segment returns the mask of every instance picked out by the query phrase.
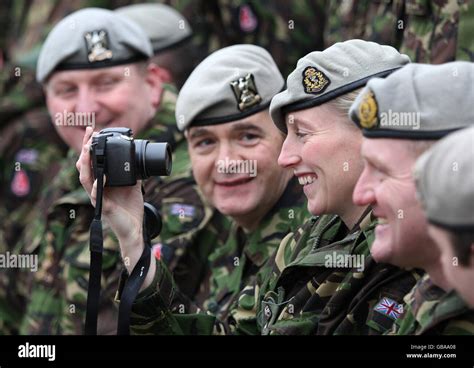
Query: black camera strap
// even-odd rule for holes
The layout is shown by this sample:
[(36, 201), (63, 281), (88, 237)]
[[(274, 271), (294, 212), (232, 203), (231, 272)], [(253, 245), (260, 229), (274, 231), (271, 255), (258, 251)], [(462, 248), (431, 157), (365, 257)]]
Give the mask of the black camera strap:
[(97, 160), (96, 172), (97, 182), (97, 189), (96, 204), (94, 212), (94, 217), (90, 227), (90, 251), (91, 257), (86, 311), (85, 330), (86, 335), (97, 335), (97, 326), (102, 268), (103, 242), (103, 236), (101, 216), (102, 212), (103, 180), (106, 162), (105, 149), (107, 138), (99, 136), (97, 145), (95, 149), (95, 153)]
[(130, 318), (132, 305), (148, 272), (151, 259), (151, 243), (149, 235), (146, 228), (146, 222), (144, 219), (143, 224), (143, 228), (144, 248), (140, 258), (126, 281), (121, 294), (120, 300), (118, 320), (117, 331), (117, 335), (129, 335)]
[[(96, 164), (95, 170), (97, 181), (97, 188), (96, 205), (94, 211), (94, 217), (91, 223), (90, 230), (90, 251), (91, 257), (86, 311), (85, 330), (85, 335), (97, 335), (97, 329), (98, 315), (100, 300), (100, 293), (102, 269), (103, 247), (103, 231), (101, 218), (102, 212), (103, 189), (104, 185), (103, 181), (106, 164), (106, 157), (105, 152), (107, 136), (99, 136), (97, 144), (95, 148)], [(121, 300), (119, 308), (119, 315), (117, 329), (117, 334), (122, 335), (129, 335), (130, 316), (132, 305), (149, 270), (151, 255), (151, 244), (150, 235), (147, 229), (147, 206), (145, 206), (145, 217), (143, 223), (144, 248), (139, 260), (126, 281), (121, 296)]]

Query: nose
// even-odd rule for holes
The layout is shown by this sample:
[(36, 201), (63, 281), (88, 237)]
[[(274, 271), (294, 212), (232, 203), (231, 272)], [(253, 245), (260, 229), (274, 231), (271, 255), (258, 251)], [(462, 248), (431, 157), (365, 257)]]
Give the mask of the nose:
[(99, 105), (95, 96), (94, 92), (88, 88), (84, 87), (83, 88), (79, 88), (79, 90), (75, 108), (75, 112), (88, 113), (97, 113), (99, 110)]
[(278, 163), (281, 167), (286, 168), (292, 167), (299, 163), (301, 159), (296, 150), (295, 145), (290, 135), (287, 135), (283, 143), (280, 154), (278, 158)]
[(353, 203), (359, 206), (363, 206), (371, 204), (375, 201), (375, 195), (373, 186), (370, 180), (370, 175), (365, 167), (362, 173), (357, 182), (353, 192)]
[(234, 165), (236, 160), (241, 159), (238, 153), (235, 149), (230, 142), (224, 140), (219, 143), (218, 154), (216, 158), (215, 166), (220, 170), (224, 170), (224, 172), (229, 172), (230, 167)]

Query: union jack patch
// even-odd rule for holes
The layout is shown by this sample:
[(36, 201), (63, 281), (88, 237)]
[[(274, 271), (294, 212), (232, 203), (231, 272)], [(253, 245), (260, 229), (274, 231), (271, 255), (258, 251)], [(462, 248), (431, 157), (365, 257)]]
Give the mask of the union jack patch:
[(391, 299), (386, 297), (383, 297), (374, 308), (374, 310), (380, 313), (389, 317), (394, 320), (398, 319), (403, 313), (404, 311), (403, 305), (398, 303)]

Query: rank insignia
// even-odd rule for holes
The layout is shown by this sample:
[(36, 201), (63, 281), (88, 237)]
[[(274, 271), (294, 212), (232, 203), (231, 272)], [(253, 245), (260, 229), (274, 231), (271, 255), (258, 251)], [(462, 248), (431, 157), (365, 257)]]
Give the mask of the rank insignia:
[(358, 115), (361, 127), (368, 129), (374, 128), (377, 124), (378, 121), (377, 114), (378, 109), (376, 100), (372, 91), (368, 91), (363, 97), (361, 102), (358, 108)]
[(374, 308), (375, 311), (389, 317), (394, 320), (398, 319), (403, 313), (404, 311), (403, 305), (399, 304), (390, 298), (384, 297), (378, 303)]
[(108, 49), (108, 41), (107, 32), (104, 30), (97, 30), (95, 31), (87, 32), (84, 36), (86, 43), (88, 55), (88, 59), (91, 63), (95, 62), (100, 61), (111, 59), (113, 55), (112, 51)]
[(262, 100), (261, 96), (260, 96), (256, 87), (253, 75), (249, 73), (244, 77), (243, 77), (231, 82), (231, 87), (236, 99), (239, 111), (243, 111), (255, 105), (259, 104)]
[(306, 94), (320, 94), (329, 86), (331, 82), (329, 78), (321, 71), (314, 67), (310, 66), (305, 68), (302, 74), (303, 78), (303, 86)]
[(11, 189), (12, 193), (16, 195), (18, 197), (23, 197), (27, 196), (30, 192), (30, 187), (31, 189), (29, 178), (27, 174), (24, 170), (20, 170), (15, 172), (15, 174), (11, 183)]

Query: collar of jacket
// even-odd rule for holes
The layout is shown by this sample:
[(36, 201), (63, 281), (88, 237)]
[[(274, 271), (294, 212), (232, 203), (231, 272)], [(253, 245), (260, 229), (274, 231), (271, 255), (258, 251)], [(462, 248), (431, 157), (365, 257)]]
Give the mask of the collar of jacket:
[[(359, 254), (368, 255), (370, 239), (378, 220), (372, 215), (372, 211), (369, 207), (361, 216), (350, 232), (338, 215), (324, 215), (320, 217), (311, 230), (311, 234), (307, 241), (307, 248), (311, 248), (308, 252), (303, 252), (292, 262), (287, 267), (295, 265), (312, 267), (317, 266), (322, 267), (326, 267), (327, 257), (335, 257)], [(336, 236), (344, 230), (345, 227), (346, 235), (341, 239), (336, 241)], [(363, 247), (358, 247), (366, 240), (367, 246)], [(316, 247), (314, 246), (318, 239), (320, 245)]]

